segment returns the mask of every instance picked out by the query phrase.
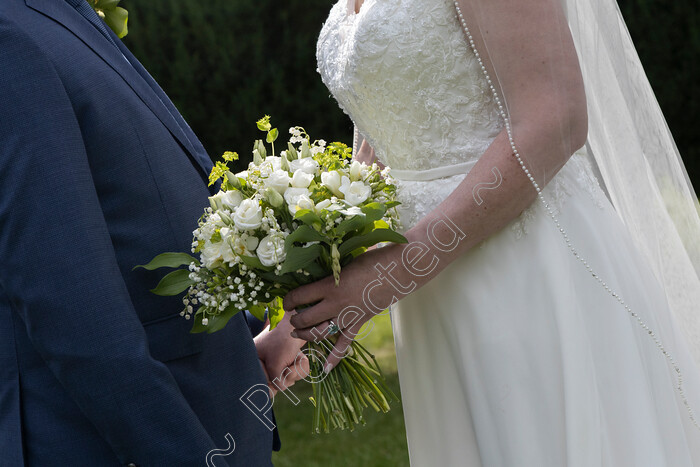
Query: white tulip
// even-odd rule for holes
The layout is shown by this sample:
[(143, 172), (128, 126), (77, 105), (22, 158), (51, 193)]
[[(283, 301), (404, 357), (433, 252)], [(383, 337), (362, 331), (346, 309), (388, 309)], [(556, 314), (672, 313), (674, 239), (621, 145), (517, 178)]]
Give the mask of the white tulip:
[(341, 176), (339, 172), (335, 171), (321, 173), (321, 178), (322, 184), (330, 189), (332, 193), (338, 196), (342, 197), (343, 195), (339, 190), (341, 183)]
[(305, 172), (298, 168), (294, 173), (291, 182), (291, 186), (297, 188), (308, 188), (311, 182), (314, 178), (314, 175)]
[(364, 165), (357, 161), (353, 161), (351, 164), (349, 172), (350, 172), (350, 179), (354, 181), (360, 180), (362, 176), (362, 166)]
[(248, 236), (245, 241), (245, 245), (247, 249), (251, 251), (255, 251), (259, 243), (259, 241), (257, 237), (252, 236)]

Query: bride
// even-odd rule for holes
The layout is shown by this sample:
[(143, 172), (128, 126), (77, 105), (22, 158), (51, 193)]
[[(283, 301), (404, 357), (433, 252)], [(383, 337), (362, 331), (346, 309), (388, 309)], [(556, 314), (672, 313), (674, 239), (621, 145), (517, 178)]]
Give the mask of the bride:
[(365, 322), (391, 304), (410, 457), (413, 465), (520, 466), (700, 466), (700, 379), (690, 343), (697, 335), (699, 293), (696, 200), (613, 0), (365, 0), (340, 0), (333, 8), (319, 38), (317, 53), (321, 77), (357, 128), (360, 161), (377, 160), (391, 168), (402, 204), (399, 208), (408, 244), (394, 244), (365, 253), (343, 269), (339, 287), (333, 287), (332, 278), (293, 290), (283, 301), (288, 311), (308, 302), (316, 304), (291, 318), (297, 336), (310, 340), (331, 328), (341, 327), (336, 356), (328, 359), (329, 371)]

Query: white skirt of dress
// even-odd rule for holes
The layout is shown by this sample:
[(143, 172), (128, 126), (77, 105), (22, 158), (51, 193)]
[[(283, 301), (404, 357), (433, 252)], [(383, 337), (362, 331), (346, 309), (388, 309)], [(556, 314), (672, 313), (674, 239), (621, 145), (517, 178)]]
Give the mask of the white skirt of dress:
[[(678, 392), (675, 372), (646, 331), (574, 256), (540, 202), (507, 227), (450, 264), (438, 277), (394, 306), (392, 313), (402, 397), (411, 463), (415, 466), (622, 467), (666, 467), (700, 466), (700, 429), (694, 426)], [(700, 411), (700, 377), (668, 307), (662, 290), (646, 262), (631, 243), (625, 227), (602, 193), (595, 199), (581, 181), (581, 171), (567, 166), (555, 177), (566, 192), (557, 216), (578, 252), (604, 280), (656, 334), (681, 368), (686, 392), (695, 411)], [(409, 184), (434, 182), (398, 182), (404, 197), (410, 196)], [(544, 189), (545, 194), (557, 189), (554, 181)]]

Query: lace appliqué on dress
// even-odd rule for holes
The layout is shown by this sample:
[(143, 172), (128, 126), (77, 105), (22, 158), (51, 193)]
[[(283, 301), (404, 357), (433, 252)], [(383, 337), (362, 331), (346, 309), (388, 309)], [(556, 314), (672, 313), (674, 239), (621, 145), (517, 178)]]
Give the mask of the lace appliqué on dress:
[[(571, 195), (575, 185), (585, 190), (596, 205), (602, 210), (607, 199), (597, 180), (590, 163), (584, 153), (576, 152), (560, 171), (545, 187), (542, 192), (553, 213), (558, 216), (562, 210), (566, 200)], [(536, 201), (527, 208), (511, 223), (511, 229), (518, 240), (528, 233), (528, 224), (533, 220), (540, 210), (544, 212), (544, 208), (540, 202)]]

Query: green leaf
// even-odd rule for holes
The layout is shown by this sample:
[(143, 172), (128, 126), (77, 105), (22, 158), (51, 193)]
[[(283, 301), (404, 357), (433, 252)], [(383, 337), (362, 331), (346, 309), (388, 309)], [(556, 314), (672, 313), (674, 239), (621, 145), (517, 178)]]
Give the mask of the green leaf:
[(164, 267), (175, 268), (185, 265), (188, 265), (193, 262), (199, 266), (199, 261), (195, 258), (186, 253), (172, 252), (166, 252), (157, 256), (146, 265), (137, 265), (132, 270), (139, 268), (142, 268), (148, 270), (153, 270)]
[(307, 225), (302, 225), (289, 235), (287, 237), (285, 240), (285, 245), (287, 249), (292, 246), (294, 242), (305, 242), (320, 241), (325, 242), (326, 238), (314, 229)]
[(256, 256), (241, 255), (240, 258), (243, 263), (247, 266), (256, 270), (269, 271), (267, 272), (275, 270), (273, 266), (264, 266), (260, 261), (258, 257)]
[(267, 309), (266, 304), (262, 304), (258, 303), (260, 304), (250, 306), (248, 307), (248, 311), (257, 319), (260, 321), (265, 321), (265, 313)]
[(156, 287), (150, 291), (158, 296), (172, 296), (180, 294), (189, 288), (189, 286), (195, 283), (189, 278), (190, 270), (182, 269), (178, 269), (164, 276)]
[(273, 143), (278, 138), (279, 134), (278, 130), (276, 128), (272, 128), (268, 133), (266, 139), (267, 143)]
[(270, 306), (268, 308), (268, 317), (270, 321), (270, 330), (274, 329), (280, 323), (284, 316), (284, 311), (282, 307), (282, 300), (278, 298), (272, 301)]
[(385, 206), (387, 210), (391, 208), (395, 207), (401, 204), (400, 202), (396, 201), (390, 201), (385, 204)]
[(295, 271), (299, 269), (304, 269), (309, 264), (316, 260), (321, 254), (323, 247), (319, 244), (315, 244), (308, 247), (293, 247), (288, 250), (286, 259), (282, 265), (281, 273), (283, 274)]
[(369, 224), (372, 224), (376, 221), (382, 219), (386, 211), (384, 205), (374, 202), (361, 207), (362, 212), (365, 214), (364, 216), (356, 215), (341, 222), (335, 229), (336, 233), (342, 235), (350, 232), (359, 230)]
[(342, 236), (346, 233), (361, 229), (363, 227), (368, 224), (374, 222), (366, 219), (366, 216), (357, 215), (350, 218), (343, 220), (335, 229), (336, 233)]
[(314, 224), (318, 226), (323, 225), (321, 220), (316, 213), (311, 210), (307, 209), (299, 209), (295, 214), (294, 218), (302, 222), (307, 225), (313, 226)]
[(208, 325), (206, 326), (201, 325), (201, 317), (200, 320), (200, 325), (206, 332), (210, 334), (218, 331), (224, 328), (230, 319), (240, 312), (240, 309), (233, 305), (229, 305), (226, 309), (219, 314), (208, 317)]
[(342, 257), (356, 249), (362, 247), (367, 248), (381, 242), (407, 243), (407, 239), (402, 235), (390, 229), (375, 229), (375, 230), (365, 235), (356, 236), (342, 243), (339, 248), (339, 252)]
[(362, 212), (366, 214), (366, 216), (374, 221), (378, 220), (382, 218), (386, 212), (386, 206), (381, 204), (377, 202), (373, 202), (365, 205), (361, 207)]
[(120, 7), (117, 7), (111, 10), (103, 10), (104, 18), (105, 23), (109, 26), (120, 39), (124, 37), (128, 34), (128, 29), (127, 25), (128, 19), (128, 11)]
[(283, 275), (278, 275), (274, 272), (268, 271), (258, 273), (260, 277), (270, 282), (276, 282), (283, 286), (287, 286), (290, 290), (299, 286), (300, 285), (292, 276), (287, 274)]

